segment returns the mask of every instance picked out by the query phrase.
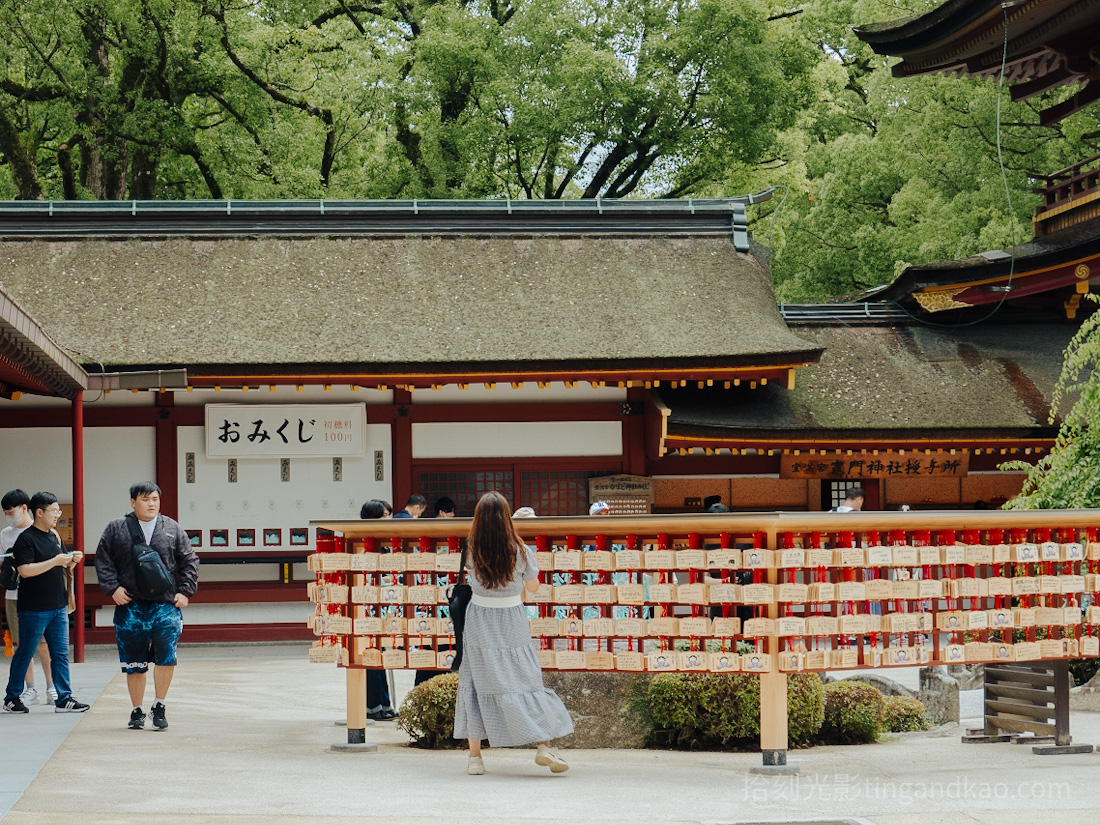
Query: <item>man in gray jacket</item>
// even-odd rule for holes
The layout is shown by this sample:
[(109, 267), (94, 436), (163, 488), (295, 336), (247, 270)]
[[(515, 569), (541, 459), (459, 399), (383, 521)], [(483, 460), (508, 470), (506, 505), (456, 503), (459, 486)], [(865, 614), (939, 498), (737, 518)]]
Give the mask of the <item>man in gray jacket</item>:
[[(144, 728), (146, 718), (143, 701), (151, 655), (154, 668), (155, 699), (151, 709), (154, 729), (162, 730), (168, 727), (164, 702), (177, 664), (176, 647), (183, 625), (182, 610), (197, 590), (199, 561), (186, 533), (175, 520), (160, 514), (160, 488), (154, 482), (139, 482), (129, 489), (133, 513), (109, 522), (98, 544), (95, 562), (100, 587), (115, 603), (114, 623), (120, 660), (133, 705), (128, 727), (137, 730)], [(158, 553), (174, 580), (174, 586), (157, 595), (139, 597), (131, 522), (141, 533), (140, 538)]]

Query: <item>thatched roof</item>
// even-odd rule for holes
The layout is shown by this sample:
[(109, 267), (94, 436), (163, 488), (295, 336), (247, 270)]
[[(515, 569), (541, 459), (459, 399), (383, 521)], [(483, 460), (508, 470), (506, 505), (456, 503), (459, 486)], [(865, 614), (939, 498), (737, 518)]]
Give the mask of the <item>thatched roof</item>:
[(662, 391), (662, 398), (672, 410), (668, 433), (720, 436), (731, 438), (840, 438), (851, 434), (872, 439), (919, 433), (924, 437), (975, 437), (997, 431), (1003, 438), (1049, 432), (1050, 399), (1062, 365), (1062, 354), (1076, 328), (1069, 324), (987, 325), (946, 329), (920, 326), (799, 327), (798, 334), (826, 350), (820, 362), (799, 372), (794, 391), (766, 386), (755, 390), (703, 391), (690, 390)]
[(526, 237), (345, 237), (124, 240), (7, 240), (0, 242), (0, 284), (67, 348), (84, 360), (117, 366), (278, 365), (373, 365), (396, 368), (423, 365), (616, 363), (783, 364), (816, 360), (818, 346), (790, 332), (777, 310), (769, 277), (751, 255), (737, 252), (728, 237), (626, 237), (537, 235)]

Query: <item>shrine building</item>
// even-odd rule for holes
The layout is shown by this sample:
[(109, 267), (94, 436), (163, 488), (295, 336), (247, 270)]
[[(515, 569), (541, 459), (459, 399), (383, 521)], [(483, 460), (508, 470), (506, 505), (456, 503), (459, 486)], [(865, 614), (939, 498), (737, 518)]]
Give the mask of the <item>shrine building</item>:
[[(777, 308), (765, 259), (747, 235), (743, 199), (699, 201), (12, 203), (0, 207), (4, 336), (0, 373), (0, 486), (53, 490), (68, 506), (69, 543), (92, 553), (107, 521), (129, 510), (128, 485), (152, 477), (163, 489), (163, 510), (187, 528), (203, 559), (202, 587), (188, 615), (190, 640), (291, 638), (305, 634), (305, 558), (315, 543), (311, 520), (355, 519), (366, 499), (383, 498), (399, 509), (412, 492), (455, 499), (461, 516), (490, 488), (543, 515), (583, 514), (596, 494), (620, 511), (697, 512), (715, 494), (734, 510), (827, 510), (856, 482), (868, 488), (868, 507), (957, 508), (1004, 500), (1018, 492), (1022, 477), (997, 469), (1007, 457), (1039, 456), (1053, 443), (1049, 399), (1073, 325), (1057, 317), (1027, 327), (994, 323), (957, 330), (921, 325), (889, 302)], [(85, 610), (88, 642), (111, 639), (111, 608), (86, 568)]]

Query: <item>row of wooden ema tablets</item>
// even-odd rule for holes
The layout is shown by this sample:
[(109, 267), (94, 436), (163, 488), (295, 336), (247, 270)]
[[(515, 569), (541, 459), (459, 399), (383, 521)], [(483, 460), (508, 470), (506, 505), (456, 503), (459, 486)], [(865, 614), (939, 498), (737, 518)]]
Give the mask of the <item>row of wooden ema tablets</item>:
[[(1099, 655), (1091, 625), (1100, 624), (1100, 607), (1081, 611), (1080, 596), (1100, 590), (1100, 574), (1040, 572), (1055, 566), (1076, 570), (1079, 562), (1100, 560), (1100, 544), (1046, 542), (1033, 544), (926, 547), (894, 546), (824, 550), (750, 550), (566, 551), (536, 554), (542, 570), (644, 572), (717, 570), (788, 569), (782, 576), (821, 581), (741, 584), (663, 583), (542, 585), (527, 601), (542, 606), (543, 617), (531, 619), (531, 636), (545, 640), (539, 654), (544, 667), (560, 669), (745, 672), (769, 671), (775, 654), (779, 671), (816, 670), (869, 666), (1019, 660)], [(408, 553), (322, 553), (310, 557), (310, 567), (320, 574), (308, 594), (319, 605), (309, 624), (321, 638), (310, 653), (313, 660), (350, 663), (347, 643), (354, 646), (356, 667), (449, 668), (451, 652), (443, 649), (453, 642), (448, 618), (431, 615), (445, 600), (445, 586), (397, 583), (408, 573), (456, 573), (458, 553)], [(660, 615), (676, 604), (696, 611), (704, 605), (764, 607), (775, 604), (788, 616), (751, 618)], [(653, 606), (654, 618), (585, 617), (585, 605), (627, 607)], [(1012, 629), (1046, 627), (1046, 639), (1012, 642)], [(377, 584), (345, 585), (348, 573), (391, 574)], [(940, 599), (967, 600), (970, 610), (927, 610)], [(603, 650), (603, 640), (630, 640), (630, 650)], [(911, 578), (917, 568), (939, 567), (940, 578)], [(949, 635), (937, 648), (922, 643), (935, 630)], [(1004, 569), (987, 566), (988, 576), (979, 576), (983, 566), (1006, 564), (1019, 576), (991, 575)], [(600, 642), (598, 650), (586, 650), (576, 642), (586, 637)], [(849, 641), (870, 634), (875, 643), (859, 648)], [(889, 612), (913, 600), (925, 610)], [(566, 640), (571, 649), (553, 650), (552, 639)], [(968, 569), (970, 576), (951, 577), (959, 565)], [(922, 644), (895, 644), (916, 634)], [(422, 612), (430, 615), (406, 617), (404, 612)], [(849, 568), (844, 574), (828, 568)]]

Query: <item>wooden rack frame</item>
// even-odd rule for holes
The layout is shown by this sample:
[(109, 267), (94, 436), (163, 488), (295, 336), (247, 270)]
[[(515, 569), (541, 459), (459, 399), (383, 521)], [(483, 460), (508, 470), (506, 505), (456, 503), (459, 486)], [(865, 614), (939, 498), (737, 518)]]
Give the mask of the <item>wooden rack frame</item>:
[[(772, 513), (516, 519), (521, 536), (536, 548), (543, 585), (528, 601), (544, 667), (561, 669), (756, 672), (761, 679), (761, 740), (765, 766), (785, 767), (787, 742), (786, 673), (793, 671), (984, 661), (1028, 661), (1097, 654), (1100, 589), (1100, 510), (871, 513)], [(469, 519), (314, 522), (335, 535), (321, 536), (311, 566), (319, 575), (309, 594), (319, 604), (312, 624), (320, 637), (310, 657), (347, 666), (349, 743), (365, 729), (365, 667), (445, 667), (441, 648), (454, 640), (447, 634), (442, 581), (454, 580), (461, 543), (469, 529)]]

